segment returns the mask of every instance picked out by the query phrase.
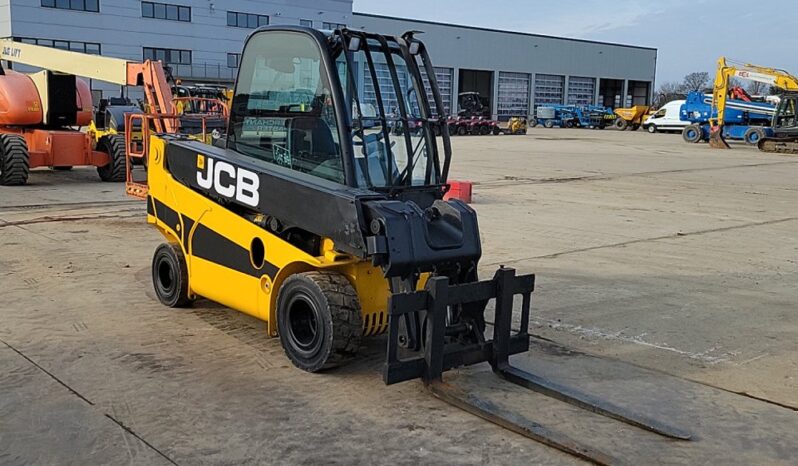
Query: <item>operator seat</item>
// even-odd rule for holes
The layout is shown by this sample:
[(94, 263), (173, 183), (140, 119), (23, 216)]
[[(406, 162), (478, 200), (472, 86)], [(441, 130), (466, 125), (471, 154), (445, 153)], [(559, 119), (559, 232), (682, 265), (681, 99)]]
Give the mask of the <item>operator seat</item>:
[(289, 135), (289, 149), (293, 157), (301, 156), (299, 157), (316, 159), (320, 162), (335, 157), (339, 157), (338, 149), (329, 126), (319, 117), (306, 117), (296, 117), (290, 120)]
[(319, 116), (301, 116), (289, 120), (288, 148), (292, 159), (292, 165), (302, 171), (335, 181), (339, 181), (337, 176), (326, 169), (316, 173), (312, 173), (322, 165), (326, 167), (333, 165), (341, 166), (341, 156), (329, 125)]

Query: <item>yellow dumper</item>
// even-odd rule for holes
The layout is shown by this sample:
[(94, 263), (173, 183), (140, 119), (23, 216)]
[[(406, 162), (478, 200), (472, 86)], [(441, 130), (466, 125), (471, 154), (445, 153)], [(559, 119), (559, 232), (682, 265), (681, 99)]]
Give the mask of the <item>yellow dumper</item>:
[(644, 119), (650, 111), (652, 107), (639, 105), (627, 108), (620, 108), (613, 110), (617, 117), (614, 123), (615, 128), (622, 131), (629, 129), (633, 131), (637, 130), (641, 126)]

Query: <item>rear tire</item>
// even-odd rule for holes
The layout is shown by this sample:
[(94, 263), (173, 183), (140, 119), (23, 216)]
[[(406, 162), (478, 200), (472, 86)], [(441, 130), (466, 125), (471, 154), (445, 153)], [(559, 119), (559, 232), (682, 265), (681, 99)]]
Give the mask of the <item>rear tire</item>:
[(468, 130), (466, 126), (464, 125), (459, 125), (457, 129), (457, 134), (463, 136), (467, 134), (468, 132)]
[(628, 121), (620, 117), (615, 119), (614, 125), (617, 130), (624, 131), (629, 127), (629, 123)]
[(102, 167), (97, 167), (98, 174), (103, 182), (121, 182), (126, 180), (126, 163), (125, 140), (123, 135), (110, 135), (102, 137), (98, 143), (99, 149), (109, 155), (110, 163)]
[(688, 125), (682, 132), (682, 136), (685, 142), (692, 143), (696, 143), (700, 142), (703, 138), (703, 133), (701, 127), (698, 125)]
[(744, 140), (746, 144), (756, 146), (758, 145), (759, 141), (766, 137), (765, 131), (761, 128), (749, 128), (744, 135)]
[(163, 243), (156, 249), (152, 263), (152, 273), (153, 285), (157, 296), (161, 303), (172, 308), (187, 307), (191, 302), (188, 285), (188, 270), (183, 252), (179, 245), (172, 243)]
[(287, 356), (297, 368), (310, 372), (314, 372), (339, 366), (353, 358), (359, 348), (362, 335), (362, 318), (358, 296), (348, 279), (340, 274), (332, 272), (307, 272), (293, 275), (286, 279), (280, 288), (277, 299), (277, 321), (281, 344)]
[(545, 128), (553, 128), (555, 125), (553, 120), (546, 120), (544, 123)]
[(29, 156), (27, 144), (23, 136), (12, 134), (0, 134), (0, 185), (7, 186), (16, 186), (26, 184), (29, 173)]

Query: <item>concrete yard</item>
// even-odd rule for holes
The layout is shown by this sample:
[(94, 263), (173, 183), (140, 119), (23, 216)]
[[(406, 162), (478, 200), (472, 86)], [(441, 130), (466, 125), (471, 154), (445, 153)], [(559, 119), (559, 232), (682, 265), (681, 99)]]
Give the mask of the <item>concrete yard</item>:
[[(693, 432), (690, 443), (667, 440), (500, 383), (482, 367), (452, 371), (450, 381), (492, 396), (544, 424), (556, 427), (631, 464), (795, 464), (798, 459), (798, 172), (798, 158), (767, 154), (736, 144), (731, 152), (683, 143), (679, 135), (538, 128), (523, 136), (454, 137), (453, 180), (472, 180), (483, 242), (482, 274), (487, 278), (499, 264), (538, 274), (533, 304), (533, 351), (515, 358), (514, 363)], [(429, 395), (419, 380), (386, 387), (381, 380), (384, 339), (367, 340), (360, 360), (334, 372), (312, 375), (293, 368), (276, 340), (267, 339), (263, 323), (202, 299), (192, 309), (173, 311), (157, 303), (150, 280), (150, 258), (162, 237), (146, 223), (144, 202), (125, 198), (122, 185), (100, 183), (93, 168), (67, 171), (34, 170), (27, 187), (0, 187), (0, 465), (55, 464), (580, 464), (579, 460), (478, 419)]]

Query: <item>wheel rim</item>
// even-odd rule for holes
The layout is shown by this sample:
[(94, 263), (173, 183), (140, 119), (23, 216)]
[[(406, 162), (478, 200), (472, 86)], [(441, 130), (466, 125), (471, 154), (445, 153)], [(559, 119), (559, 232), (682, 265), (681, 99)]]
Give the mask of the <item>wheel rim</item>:
[(162, 295), (167, 296), (171, 296), (174, 291), (174, 287), (176, 280), (175, 272), (170, 263), (162, 258), (159, 259), (156, 265), (156, 274), (158, 287)]
[(759, 134), (757, 132), (753, 132), (753, 133), (749, 135), (749, 142), (752, 144), (754, 144), (758, 142), (760, 138)]
[(693, 140), (695, 139), (697, 135), (695, 130), (691, 129), (687, 131), (687, 133), (688, 139)]
[(288, 319), (289, 341), (291, 345), (297, 352), (305, 357), (311, 356), (317, 352), (321, 340), (319, 329), (319, 318), (317, 309), (310, 297), (302, 293), (294, 297), (290, 302), (288, 308)]

